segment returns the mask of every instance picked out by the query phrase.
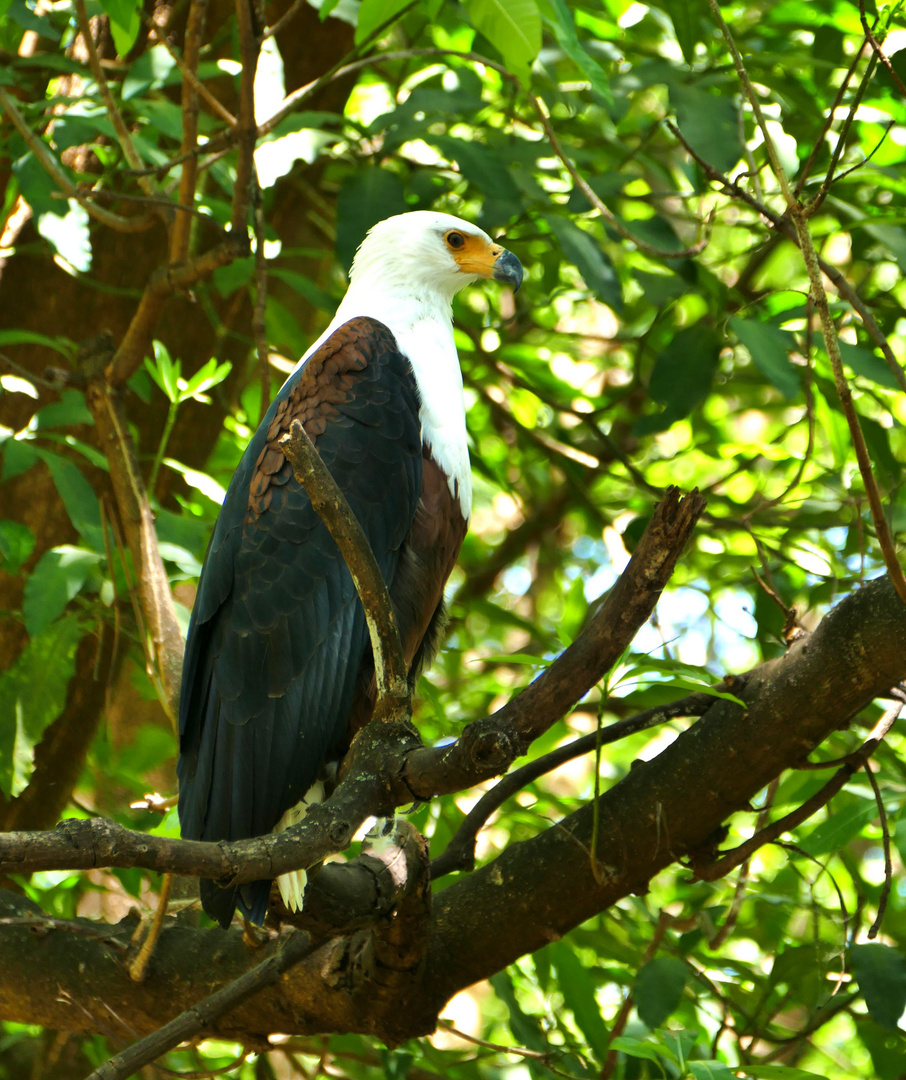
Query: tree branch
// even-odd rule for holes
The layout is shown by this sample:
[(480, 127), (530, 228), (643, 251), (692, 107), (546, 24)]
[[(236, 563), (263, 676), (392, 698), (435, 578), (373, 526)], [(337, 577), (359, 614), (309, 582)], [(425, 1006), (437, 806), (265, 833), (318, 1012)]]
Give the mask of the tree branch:
[(277, 952), (268, 957), (254, 968), (209, 997), (192, 1006), (149, 1036), (109, 1059), (89, 1076), (86, 1080), (124, 1080), (169, 1050), (204, 1031), (208, 1031), (219, 1019), (270, 985), (313, 950), (308, 934), (293, 931)]
[(101, 371), (113, 347), (108, 335), (101, 335), (83, 348), (79, 361), (87, 377), (86, 402), (95, 422), (98, 445), (107, 458), (116, 503), (137, 584), (143, 620), (147, 628), (149, 663), (159, 678), (163, 694), (162, 704), (172, 720), (177, 715), (182, 663), (183, 644), (167, 576), (159, 550), (153, 517), (128, 427), (121, 391), (111, 386)]
[(375, 665), (377, 699), (373, 716), (375, 720), (407, 721), (411, 715), (410, 690), (405, 660), (387, 587), (367, 540), (345, 497), (338, 487), (299, 420), (294, 420), (289, 434), (281, 438), (280, 445), (293, 468), (295, 477), (308, 494), (314, 508), (327, 526), (347, 565), (363, 606), (368, 625)]
[[(812, 636), (795, 642), (786, 655), (749, 672), (743, 693), (746, 709), (719, 698), (702, 718), (652, 761), (640, 762), (599, 800), (522, 843), (436, 895), (425, 962), (386, 992), (356, 960), (367, 937), (359, 933), (325, 942), (300, 962), (293, 974), (211, 1025), (209, 1034), (253, 1042), (276, 1030), (291, 1033), (365, 1032), (392, 1044), (431, 1031), (446, 1001), (458, 991), (558, 937), (632, 892), (644, 892), (651, 877), (677, 858), (711, 850), (721, 825), (733, 812), (747, 812), (754, 795), (877, 696), (906, 677), (906, 609), (885, 576), (852, 593), (824, 618)], [(148, 1032), (211, 993), (213, 979), (227, 984), (257, 964), (238, 931), (199, 931), (168, 921), (146, 982), (133, 984), (120, 957), (130, 928), (105, 928), (86, 921), (92, 935), (54, 930), (40, 936), (20, 921), (42, 917), (27, 899), (0, 894), (0, 915), (20, 922), (0, 926), (5, 979), (0, 980), (0, 1018), (84, 1031), (126, 1024), (140, 1032)], [(604, 874), (593, 874), (589, 849), (596, 816), (600, 824), (594, 858)], [(116, 1002), (116, 1018), (105, 1003)]]
[[(489, 818), (502, 804), (528, 784), (571, 760), (639, 732), (677, 718), (702, 715), (715, 701), (714, 695), (694, 693), (679, 701), (660, 706), (617, 721), (603, 729), (592, 732), (554, 750), (508, 774), (480, 798), (467, 815), (442, 854), (431, 862), (431, 881), (451, 872), (475, 869), (475, 843), (478, 834)], [(736, 679), (733, 687), (735, 693), (744, 680)]]
[(527, 747), (573, 707), (595, 683), (607, 673), (649, 617), (705, 507), (705, 499), (696, 492), (681, 498), (677, 488), (670, 488), (658, 505), (629, 563), (593, 618), (572, 644), (524, 690), (493, 715), (468, 726), (460, 739), (449, 747), (416, 750), (406, 763), (404, 781), (417, 799), (465, 788), (504, 771)]

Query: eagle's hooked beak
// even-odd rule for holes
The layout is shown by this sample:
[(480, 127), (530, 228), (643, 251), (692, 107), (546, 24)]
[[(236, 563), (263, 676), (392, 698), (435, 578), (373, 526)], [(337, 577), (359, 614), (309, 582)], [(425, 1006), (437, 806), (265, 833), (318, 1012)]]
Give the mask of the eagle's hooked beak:
[(514, 293), (519, 290), (523, 280), (523, 268), (518, 258), (507, 249), (500, 249), (500, 254), (495, 258), (492, 276), (494, 280), (512, 285)]
[(523, 268), (518, 258), (499, 244), (488, 243), (486, 238), (468, 235), (454, 229), (446, 233), (446, 240), (454, 259), (463, 273), (488, 278), (512, 285), (516, 292), (523, 281)]

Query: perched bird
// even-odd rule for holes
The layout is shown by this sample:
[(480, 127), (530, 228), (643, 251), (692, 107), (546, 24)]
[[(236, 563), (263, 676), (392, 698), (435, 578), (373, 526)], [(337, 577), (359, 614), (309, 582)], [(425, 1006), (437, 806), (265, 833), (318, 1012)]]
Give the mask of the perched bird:
[[(471, 485), (461, 373), (453, 337), (451, 300), (457, 291), (481, 277), (520, 286), (523, 272), (518, 259), (470, 223), (445, 214), (417, 210), (390, 218), (373, 227), (355, 255), (347, 292), (327, 330), (305, 354), (272, 403), (232, 478), (207, 552), (188, 633), (180, 703), (179, 814), (183, 838), (217, 841), (255, 837), (300, 821), (307, 803), (321, 799), (323, 782), (355, 733), (370, 717), (375, 697), (373, 662), (364, 613), (345, 562), (280, 449), (279, 440), (298, 417), (360, 521), (388, 587), (412, 680), (432, 655), (442, 620), (444, 587), (459, 552), (471, 511)], [(200, 896), (207, 913), (228, 927), (236, 906), (254, 922), (264, 921), (271, 882), (265, 880), (226, 889), (202, 879)], [(300, 908), (305, 876), (285, 875), (279, 882), (286, 903)]]

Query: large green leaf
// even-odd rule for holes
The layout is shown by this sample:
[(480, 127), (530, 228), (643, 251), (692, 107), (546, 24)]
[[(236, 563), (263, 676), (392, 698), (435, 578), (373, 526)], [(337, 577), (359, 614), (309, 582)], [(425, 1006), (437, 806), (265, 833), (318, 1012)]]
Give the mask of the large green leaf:
[(467, 11), (474, 26), (486, 37), (502, 56), (507, 67), (513, 71), (526, 86), (529, 82), (529, 70), (541, 48), (541, 16), (535, 0), (467, 0)]
[(572, 1012), (577, 1025), (585, 1037), (597, 1060), (603, 1062), (608, 1050), (610, 1034), (601, 1014), (596, 998), (596, 983), (590, 971), (584, 966), (568, 943), (562, 942), (550, 948), (552, 959), (558, 974), (558, 987), (563, 995), (564, 1003)]
[(545, 215), (544, 218), (556, 238), (566, 260), (576, 266), (588, 287), (605, 303), (619, 313), (622, 308), (622, 295), (620, 282), (611, 260), (595, 238), (566, 218), (553, 215)]
[(891, 946), (878, 943), (853, 945), (849, 952), (850, 965), (863, 995), (871, 1017), (881, 1026), (888, 1029), (897, 1029), (906, 1008), (906, 956)]
[(0, 675), (0, 791), (6, 798), (18, 796), (25, 787), (33, 770), (34, 749), (46, 729), (59, 715), (65, 704), (67, 687), (74, 670), (76, 649), (83, 632), (74, 618), (66, 618), (55, 623), (44, 633), (30, 641), (11, 667)]
[(826, 820), (820, 823), (808, 837), (801, 841), (799, 846), (810, 855), (817, 857), (839, 851), (860, 833), (865, 826), (877, 818), (878, 809), (874, 799), (864, 799), (854, 803), (833, 814)]
[(776, 327), (756, 320), (736, 317), (729, 321), (729, 325), (752, 356), (752, 360), (762, 373), (790, 400), (798, 396), (801, 390), (800, 374), (790, 361), (789, 356), (796, 343), (791, 334)]
[(659, 1028), (680, 1005), (689, 971), (684, 962), (677, 957), (665, 956), (656, 958), (643, 966), (639, 971), (633, 990), (633, 994), (640, 1019), (651, 1029)]
[(38, 451), (39, 455), (47, 464), (73, 526), (89, 543), (93, 549), (99, 552), (105, 550), (101, 528), (100, 504), (97, 496), (85, 477), (77, 467), (69, 461), (47, 451)]
[(709, 164), (722, 173), (728, 172), (739, 160), (743, 152), (739, 137), (737, 106), (731, 94), (717, 96), (699, 87), (671, 82), (669, 88), (671, 101), (676, 112), (677, 126), (692, 148)]
[(22, 565), (32, 553), (35, 545), (35, 537), (32, 531), (26, 526), (13, 520), (0, 520), (0, 568), (11, 574), (17, 573)]
[(43, 633), (62, 613), (69, 602), (83, 587), (91, 570), (101, 561), (102, 556), (94, 552), (68, 545), (63, 545), (49, 550), (44, 553), (27, 579), (24, 592), (23, 609), (24, 622), (29, 634), (34, 638)]
[(565, 0), (550, 0), (551, 16), (545, 16), (545, 22), (551, 27), (560, 46), (588, 79), (593, 90), (606, 102), (613, 104), (613, 95), (603, 69), (583, 47), (578, 38), (573, 15)]
[(413, 0), (362, 0), (358, 16), (355, 33), (355, 44), (360, 45), (381, 27), (405, 10), (413, 5)]
[(644, 419), (635, 426), (642, 433), (664, 429), (675, 421), (688, 415), (709, 393), (718, 366), (721, 346), (720, 337), (712, 327), (701, 321), (679, 331), (656, 359), (649, 383), (649, 391), (652, 398), (667, 407), (662, 415)]
[(367, 166), (350, 175), (341, 188), (338, 199), (336, 249), (339, 262), (348, 270), (356, 250), (370, 228), (384, 218), (404, 212), (407, 208), (402, 184), (391, 171), (372, 166)]

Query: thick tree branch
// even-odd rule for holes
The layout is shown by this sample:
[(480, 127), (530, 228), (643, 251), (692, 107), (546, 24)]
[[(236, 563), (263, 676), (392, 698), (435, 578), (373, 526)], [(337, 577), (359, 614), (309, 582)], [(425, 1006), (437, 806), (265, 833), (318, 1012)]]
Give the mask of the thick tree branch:
[(652, 612), (706, 504), (697, 491), (681, 499), (677, 489), (671, 487), (657, 507), (629, 563), (595, 615), (576, 640), (521, 693), (488, 718), (469, 725), (458, 742), (440, 749), (419, 749), (407, 761), (403, 779), (415, 797), (422, 798), (465, 788), (504, 771), (527, 747), (573, 707), (614, 664)]
[[(306, 1034), (340, 1031), (370, 1033), (391, 1044), (432, 1030), (439, 1012), (454, 993), (554, 939), (632, 892), (644, 892), (651, 877), (677, 858), (712, 851), (721, 824), (734, 812), (748, 811), (750, 800), (784, 769), (794, 765), (863, 706), (906, 677), (906, 608), (885, 576), (852, 593), (825, 617), (813, 635), (798, 640), (785, 656), (751, 671), (741, 694), (747, 708), (717, 699), (706, 715), (653, 760), (641, 762), (598, 801), (599, 836), (594, 868), (589, 855), (596, 810), (591, 804), (458, 881), (436, 896), (425, 963), (386, 993), (357, 961), (367, 937), (359, 933), (319, 945), (277, 988), (265, 989), (241, 1010), (214, 1023), (209, 1034), (255, 1042), (273, 1031)], [(139, 1032), (149, 1032), (257, 964), (258, 957), (250, 955), (238, 931), (199, 931), (173, 924), (166, 928), (145, 984), (131, 983), (120, 956), (130, 928), (103, 928), (86, 921), (92, 936), (55, 929), (38, 936), (20, 921), (42, 917), (27, 900), (0, 896), (0, 913), (17, 921), (0, 927), (5, 977), (0, 983), (0, 1018), (79, 1030), (121, 1029), (123, 1021)], [(116, 1020), (106, 1008), (116, 1002)]]
[(207, 1031), (222, 1017), (270, 985), (307, 955), (313, 949), (308, 935), (295, 930), (278, 950), (252, 969), (206, 999), (197, 1003), (150, 1035), (107, 1061), (90, 1075), (86, 1080), (123, 1080), (180, 1043)]
[[(468, 726), (461, 739), (449, 747), (423, 748), (409, 722), (389, 719), (365, 726), (357, 735), (343, 766), (343, 777), (330, 799), (309, 811), (304, 822), (281, 833), (243, 841), (212, 843), (176, 840), (136, 833), (104, 820), (64, 822), (53, 832), (0, 836), (0, 871), (23, 872), (52, 868), (81, 869), (103, 866), (140, 866), (147, 869), (212, 878), (226, 885), (267, 878), (314, 864), (347, 846), (366, 817), (390, 814), (395, 807), (420, 799), (461, 790), (502, 772), (589, 690), (610, 669), (651, 613), (706, 503), (697, 492), (683, 498), (672, 488), (658, 506), (629, 563), (598, 612), (572, 645), (524, 691), (492, 716)], [(354, 564), (369, 549), (364, 542), (346, 538)], [(324, 466), (316, 452), (301, 456), (302, 468)], [(329, 487), (312, 483), (315, 509)], [(325, 510), (325, 516), (336, 524), (338, 510)], [(383, 583), (375, 566), (376, 582)]]

